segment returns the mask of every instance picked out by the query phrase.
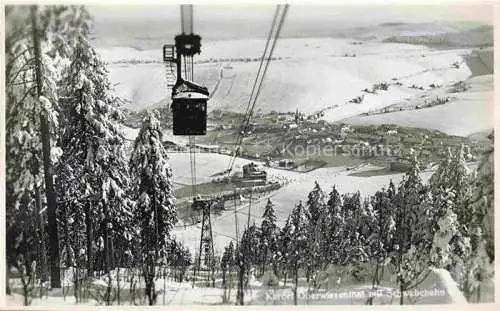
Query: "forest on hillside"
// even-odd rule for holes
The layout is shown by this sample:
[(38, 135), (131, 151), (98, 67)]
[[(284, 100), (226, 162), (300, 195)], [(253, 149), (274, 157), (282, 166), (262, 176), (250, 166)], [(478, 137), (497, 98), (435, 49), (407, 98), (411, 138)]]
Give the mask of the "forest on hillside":
[(493, 26), (488, 25), (462, 31), (431, 35), (413, 36), (393, 36), (384, 40), (384, 42), (402, 43), (423, 45), (435, 48), (445, 47), (446, 48), (467, 48), (471, 47), (476, 48), (493, 46), (494, 41)]

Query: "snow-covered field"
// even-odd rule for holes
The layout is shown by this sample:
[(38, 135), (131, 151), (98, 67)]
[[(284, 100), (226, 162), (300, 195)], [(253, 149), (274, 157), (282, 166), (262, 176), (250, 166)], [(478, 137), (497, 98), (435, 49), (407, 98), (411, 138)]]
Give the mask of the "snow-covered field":
[[(333, 105), (338, 105), (343, 107), (326, 113), (325, 120), (336, 121), (374, 109), (384, 107), (402, 99), (415, 97), (415, 92), (406, 87), (412, 84), (427, 86), (432, 83), (446, 85), (470, 77), (470, 71), (465, 65), (457, 69), (450, 66), (453, 62), (462, 60), (462, 55), (469, 50), (436, 51), (422, 46), (390, 43), (366, 42), (361, 45), (350, 45), (352, 40), (346, 39), (319, 38), (293, 39), (283, 38), (279, 42), (274, 55), (277, 59), (269, 67), (257, 107), (265, 111), (293, 111), (297, 108), (306, 112), (317, 111)], [(259, 64), (255, 59), (260, 57), (265, 44), (265, 40), (251, 39), (204, 42), (201, 55), (196, 57), (196, 61), (205, 61), (211, 59), (233, 59), (217, 63), (200, 63), (195, 66), (195, 81), (208, 87), (213, 92), (208, 109), (221, 108), (236, 111), (244, 111)], [(166, 88), (165, 66), (161, 61), (161, 49), (140, 51), (124, 47), (116, 47), (98, 50), (108, 63), (111, 75), (111, 80), (120, 96), (130, 101), (128, 108), (138, 110), (151, 106), (169, 97), (169, 93)], [(366, 96), (363, 105), (346, 104), (347, 101), (361, 94), (361, 89), (370, 88), (375, 83), (389, 81), (393, 78), (398, 78), (405, 85), (401, 87), (392, 87), (386, 92), (381, 92), (377, 95)], [(151, 64), (115, 63), (119, 61), (135, 61), (157, 61)], [(356, 57), (343, 57), (347, 54), (356, 54)], [(247, 58), (254, 61), (245, 62)]]
[(474, 77), (468, 81), (471, 87), (467, 92), (451, 94), (457, 98), (447, 104), (418, 110), (412, 110), (367, 116), (362, 117), (360, 116), (343, 120), (345, 123), (357, 125), (366, 125), (395, 124), (403, 126), (431, 128), (439, 130), (451, 135), (467, 136), (467, 135), (492, 128), (494, 123), (493, 94), (493, 76), (487, 75)]
[[(374, 305), (399, 305), (399, 299), (398, 292), (389, 281), (378, 287), (377, 291), (373, 293), (371, 284), (352, 284), (348, 281), (339, 283), (332, 281), (338, 275), (326, 275), (325, 279), (320, 282), (325, 283), (322, 289), (309, 291), (306, 286), (298, 286), (298, 305), (365, 305), (370, 293), (374, 296)], [(155, 286), (159, 293), (157, 305), (218, 305), (223, 304), (224, 289), (220, 287), (221, 279), (216, 279), (216, 288), (208, 287), (193, 287), (191, 282), (178, 283), (168, 279), (158, 278)], [(409, 305), (422, 304), (462, 304), (467, 302), (447, 270), (441, 269), (430, 269), (432, 270), (423, 283), (405, 294), (405, 304)], [(285, 287), (282, 281), (280, 281), (280, 288), (271, 288), (251, 276), (249, 286), (244, 295), (245, 305), (293, 305), (293, 294), (290, 280)], [(66, 296), (52, 296), (40, 298), (34, 298), (30, 306), (47, 307), (95, 306), (104, 304), (93, 299), (75, 304), (75, 300), (70, 289)], [(23, 297), (17, 293), (6, 297), (6, 304), (10, 306), (23, 306)], [(486, 282), (483, 288), (483, 301), (492, 301), (491, 282)], [(236, 288), (226, 291), (227, 299), (226, 304), (234, 304), (236, 300)], [(127, 292), (130, 288), (130, 283), (122, 281), (121, 288)], [(130, 298), (123, 297), (121, 303), (123, 305), (130, 305)], [(232, 281), (233, 287), (236, 281)]]
[[(358, 115), (403, 102), (415, 102), (425, 95), (433, 94), (428, 85), (433, 83), (446, 87), (456, 82), (469, 79), (471, 72), (464, 62), (458, 69), (450, 65), (455, 62), (463, 62), (463, 56), (471, 50), (436, 50), (416, 45), (370, 42), (353, 46), (350, 39), (313, 38), (289, 39), (285, 38), (280, 40), (274, 55), (277, 59), (270, 64), (256, 109), (264, 111), (294, 111), (298, 109), (307, 113), (325, 110), (324, 120), (339, 121), (355, 124), (397, 124), (405, 126), (433, 128), (455, 135), (465, 135), (491, 128), (493, 124), (493, 76), (474, 77), (469, 81), (472, 88), (464, 93), (442, 95), (457, 96), (450, 103), (417, 111), (404, 111), (364, 117)], [(202, 54), (196, 57), (195, 81), (208, 87), (212, 96), (209, 102), (209, 110), (217, 108), (241, 112), (245, 110), (258, 67), (258, 60), (264, 47), (264, 40), (257, 39), (204, 41)], [(166, 68), (161, 59), (161, 48), (142, 51), (127, 47), (99, 48), (102, 57), (109, 63), (111, 79), (118, 94), (128, 102), (125, 107), (135, 110), (157, 106), (161, 102), (165, 105), (171, 95), (166, 84)], [(366, 94), (360, 91), (383, 81), (391, 83), (388, 91), (380, 91), (376, 94)], [(347, 103), (350, 99), (365, 94), (362, 104)], [(408, 88), (413, 84), (424, 87), (424, 91)], [(218, 62), (205, 62), (211, 59), (225, 59)], [(402, 86), (393, 85), (396, 77)], [(346, 53), (357, 57), (343, 57)]]

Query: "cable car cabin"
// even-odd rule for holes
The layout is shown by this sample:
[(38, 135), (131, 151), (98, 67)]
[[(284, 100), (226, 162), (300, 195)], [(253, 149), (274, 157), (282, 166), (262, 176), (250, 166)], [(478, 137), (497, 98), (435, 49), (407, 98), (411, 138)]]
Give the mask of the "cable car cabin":
[(209, 97), (209, 93), (207, 88), (186, 80), (180, 79), (172, 89), (172, 105), (171, 105), (173, 116), (173, 135), (206, 135), (207, 111), (207, 102)]

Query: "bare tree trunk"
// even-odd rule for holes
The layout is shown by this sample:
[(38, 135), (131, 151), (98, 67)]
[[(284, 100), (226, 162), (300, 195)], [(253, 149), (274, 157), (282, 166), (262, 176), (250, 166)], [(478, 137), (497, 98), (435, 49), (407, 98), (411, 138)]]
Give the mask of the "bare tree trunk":
[(90, 208), (90, 204), (88, 201), (85, 205), (85, 220), (86, 224), (87, 248), (87, 276), (92, 278), (94, 273), (93, 268), (93, 262), (94, 260), (92, 244), (93, 244), (93, 235), (92, 220)]
[(229, 267), (227, 278), (228, 286), (227, 284), (228, 291), (227, 296), (228, 302), (231, 298), (231, 293), (233, 282), (232, 283), (233, 277), (232, 272), (230, 268)]
[(268, 256), (268, 252), (267, 247), (264, 253), (264, 256), (261, 269), (261, 277), (265, 272), (265, 268), (267, 261)]
[(481, 285), (478, 285), (477, 292), (477, 303), (480, 303), (481, 301)]
[(224, 290), (223, 295), (223, 302), (226, 302), (227, 300), (227, 283), (226, 276), (227, 270), (226, 268), (222, 268), (222, 285)]
[[(57, 207), (56, 194), (54, 190), (53, 170), (52, 163), (50, 156), (51, 152), (50, 137), (50, 129), (44, 110), (40, 115), (42, 148), (45, 188), (48, 210), (47, 208), (48, 220), (48, 231), (50, 247), (50, 256), (51, 288), (61, 288), (59, 249), (59, 241), (57, 223)], [(38, 33), (37, 18), (37, 9), (39, 8), (35, 5), (31, 7), (32, 31), (35, 59), (35, 68), (37, 95), (39, 97), (43, 95), (43, 84), (40, 42), (40, 34)]]
[(6, 279), (5, 277), (6, 285), (6, 293), (7, 295), (11, 295), (12, 293), (10, 286), (10, 273), (11, 265), (10, 265), (7, 260), (6, 271)]
[(120, 284), (120, 265), (118, 265), (118, 267), (116, 269), (117, 288), (117, 297), (116, 295), (118, 305), (122, 305), (121, 304), (120, 290), (121, 292)]
[(244, 283), (244, 279), (245, 271), (244, 266), (239, 266), (238, 277), (238, 285), (237, 300), (237, 304), (240, 305), (244, 305), (244, 288), (243, 290)]
[(385, 268), (385, 264), (383, 264), (382, 267), (379, 280), (383, 280), (384, 278)]
[(307, 285), (307, 291), (306, 304), (309, 304), (309, 299), (311, 287), (311, 284), (308, 280)]
[(64, 212), (63, 216), (64, 218), (64, 246), (66, 249), (66, 258), (62, 258), (66, 264), (66, 268), (69, 270), (73, 263), (71, 261), (71, 252), (72, 248), (70, 244), (69, 230), (69, 226), (68, 219), (69, 218), (68, 211), (68, 206), (64, 206)]
[(166, 303), (166, 279), (167, 275), (166, 271), (166, 267), (164, 267), (163, 280), (163, 305), (167, 304)]
[[(372, 281), (372, 291), (374, 290), (376, 285), (379, 285), (379, 276), (378, 278), (379, 272), (379, 261), (377, 258), (376, 263), (376, 267), (374, 275)], [(370, 295), (370, 296), (368, 299), (368, 305), (373, 305), (374, 295), (373, 291)]]
[(297, 305), (298, 303), (297, 291), (298, 289), (298, 268), (299, 267), (295, 266), (294, 271), (294, 286), (293, 291), (294, 301), (294, 305)]
[(148, 302), (150, 306), (155, 305), (156, 301), (156, 296), (155, 289), (154, 278), (151, 274), (147, 276), (147, 278), (145, 292), (148, 299)]
[(110, 306), (112, 302), (111, 299), (112, 282), (111, 275), (111, 270), (108, 269), (107, 271), (108, 281), (105, 296), (106, 305)]
[[(27, 250), (24, 254), (24, 261), (23, 261), (20, 266), (17, 262), (16, 267), (20, 274), (23, 292), (24, 301), (24, 305), (27, 306), (30, 304), (29, 298), (30, 294), (30, 283), (31, 283), (34, 271), (31, 271), (31, 268), (28, 262), (31, 262), (30, 257)], [(26, 237), (27, 231), (28, 230), (24, 229), (23, 232)]]
[(134, 269), (131, 269), (132, 273), (131, 277), (130, 278), (130, 298), (131, 296), (130, 302), (131, 304), (135, 304), (135, 274)]
[(44, 227), (43, 215), (41, 214), (42, 210), (41, 196), (39, 187), (35, 187), (35, 195), (36, 213), (35, 218), (37, 221), (37, 226), (39, 230), (40, 248), (39, 252), (40, 256), (40, 263), (39, 267), (40, 279), (40, 290), (39, 294), (41, 299), (43, 296), (43, 283), (48, 280), (46, 250)]
[(404, 286), (402, 280), (399, 282), (401, 282), (400, 285), (400, 305), (404, 305)]
[(26, 280), (26, 275), (21, 275), (22, 286), (23, 290), (24, 304), (24, 306), (28, 306), (29, 304), (29, 285), (27, 281)]
[(78, 268), (76, 265), (73, 270), (74, 270), (74, 274), (73, 279), (74, 277), (74, 290), (75, 302), (78, 303), (79, 301), (79, 297), (78, 293), (79, 289), (78, 282), (79, 282), (78, 273)]
[(109, 305), (111, 304), (111, 286), (112, 288), (111, 279), (111, 272), (110, 265), (111, 267), (110, 248), (110, 237), (108, 225), (109, 225), (109, 217), (107, 209), (107, 204), (103, 202), (105, 219), (104, 220), (104, 232), (103, 236), (104, 240), (104, 270), (108, 277), (108, 284), (105, 296), (106, 304)]

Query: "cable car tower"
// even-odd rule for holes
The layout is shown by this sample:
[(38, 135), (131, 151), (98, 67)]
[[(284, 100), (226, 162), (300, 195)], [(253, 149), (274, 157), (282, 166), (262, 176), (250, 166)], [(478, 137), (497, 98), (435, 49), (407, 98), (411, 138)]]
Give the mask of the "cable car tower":
[[(196, 274), (204, 270), (207, 274), (208, 283), (215, 287), (214, 271), (215, 267), (215, 262), (211, 221), (211, 208), (215, 202), (215, 198), (209, 197), (202, 198), (197, 194), (196, 185), (195, 136), (206, 135), (208, 89), (193, 82), (194, 78), (194, 71), (193, 56), (201, 53), (201, 37), (193, 33), (193, 5), (181, 5), (181, 23), (182, 33), (175, 37), (175, 44), (167, 44), (163, 46), (163, 59), (167, 66), (167, 86), (172, 88), (171, 96), (172, 100), (171, 108), (173, 119), (173, 135), (189, 136), (189, 145), (191, 164), (192, 190), (193, 200), (192, 209), (201, 211), (202, 216), (200, 245), (197, 261), (195, 265), (193, 279), (193, 287), (196, 280)], [(174, 65), (176, 69), (176, 73), (174, 78)]]
[(212, 229), (211, 222), (211, 210), (215, 200), (211, 197), (201, 197), (199, 196), (193, 200), (193, 208), (202, 209), (201, 234), (199, 249), (197, 261), (193, 276), (193, 288), (197, 275), (201, 276), (201, 271), (206, 272), (207, 282), (207, 286), (215, 287), (215, 268), (216, 264), (215, 260)]

